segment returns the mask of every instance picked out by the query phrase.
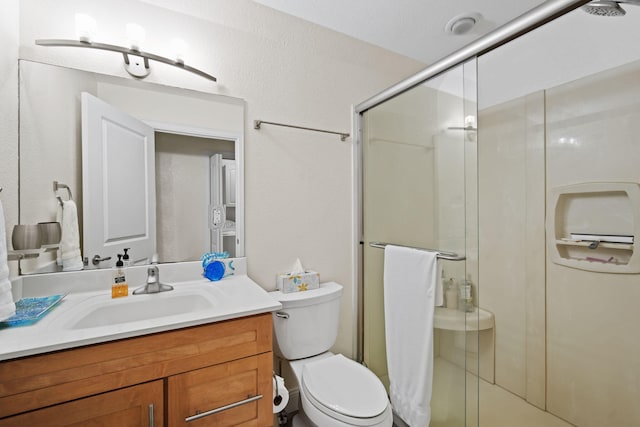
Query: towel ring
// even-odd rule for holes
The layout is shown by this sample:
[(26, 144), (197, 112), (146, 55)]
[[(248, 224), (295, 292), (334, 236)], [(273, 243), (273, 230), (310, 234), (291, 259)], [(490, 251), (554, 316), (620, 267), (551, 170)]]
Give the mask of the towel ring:
[(68, 192), (68, 199), (66, 200), (73, 200), (72, 193), (70, 188), (67, 184), (60, 183), (57, 181), (53, 181), (53, 190), (55, 195), (56, 193), (56, 197), (62, 207), (64, 200), (57, 193), (59, 189), (66, 189)]

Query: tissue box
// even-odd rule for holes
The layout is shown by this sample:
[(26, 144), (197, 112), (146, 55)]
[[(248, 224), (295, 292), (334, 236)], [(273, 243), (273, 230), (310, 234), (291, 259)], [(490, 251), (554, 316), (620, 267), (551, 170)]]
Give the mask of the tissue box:
[(319, 273), (312, 271), (306, 271), (303, 273), (296, 273), (278, 274), (276, 282), (277, 289), (283, 293), (288, 293), (304, 291), (319, 288), (320, 281), (319, 277)]

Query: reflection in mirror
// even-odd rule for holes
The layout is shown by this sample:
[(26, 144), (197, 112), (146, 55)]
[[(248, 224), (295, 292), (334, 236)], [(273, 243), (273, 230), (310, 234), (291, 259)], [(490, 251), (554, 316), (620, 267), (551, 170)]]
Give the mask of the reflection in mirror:
[[(159, 262), (193, 261), (208, 251), (227, 251), (233, 256), (244, 256), (243, 203), (243, 158), (244, 100), (169, 87), (21, 60), (20, 65), (20, 224), (56, 221), (60, 204), (56, 197), (69, 198), (65, 191), (52, 192), (52, 181), (68, 185), (77, 208), (81, 250), (87, 268), (110, 268), (126, 246), (132, 258), (135, 263), (147, 263), (157, 253)], [(90, 149), (82, 149), (82, 143), (89, 144), (87, 128), (83, 129), (83, 110), (81, 96), (83, 92), (103, 104), (151, 128), (151, 134), (141, 139), (144, 150), (154, 147), (149, 163), (141, 168), (130, 162), (132, 156), (121, 154), (127, 146), (122, 132), (127, 126), (118, 127), (106, 120), (96, 126), (97, 135), (117, 136), (105, 145), (115, 152), (116, 158), (102, 157), (110, 152), (103, 146), (90, 166), (82, 166)], [(59, 271), (55, 250), (41, 251), (40, 256), (20, 261), (21, 274)], [(90, 173), (96, 173), (99, 186), (88, 191)], [(151, 183), (141, 196), (134, 195), (135, 189), (144, 188), (139, 179)], [(145, 237), (151, 237), (151, 245), (147, 250), (136, 244)], [(108, 230), (92, 234), (100, 223)], [(90, 242), (98, 242), (100, 249), (89, 248)], [(110, 259), (92, 264), (93, 257)]]

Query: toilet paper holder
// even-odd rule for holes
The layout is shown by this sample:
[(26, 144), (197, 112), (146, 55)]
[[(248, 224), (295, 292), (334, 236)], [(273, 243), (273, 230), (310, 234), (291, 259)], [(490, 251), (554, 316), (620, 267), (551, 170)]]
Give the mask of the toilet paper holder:
[(279, 392), (278, 387), (278, 382), (275, 374), (274, 372), (273, 377), (276, 389), (275, 390), (275, 396), (273, 400), (273, 404), (276, 406), (280, 405), (283, 399)]
[(284, 383), (284, 379), (273, 372), (273, 397), (272, 395), (273, 413), (276, 414), (280, 414), (286, 416), (284, 410), (289, 401), (289, 394), (286, 388)]

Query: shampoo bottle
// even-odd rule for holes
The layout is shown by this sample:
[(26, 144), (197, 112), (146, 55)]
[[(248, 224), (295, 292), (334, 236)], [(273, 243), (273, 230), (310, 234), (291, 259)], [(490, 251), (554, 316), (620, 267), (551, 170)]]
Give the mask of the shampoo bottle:
[(122, 260), (122, 254), (118, 254), (118, 261), (117, 261), (113, 271), (112, 296), (112, 298), (115, 298), (128, 296), (128, 285), (126, 280), (125, 273), (124, 264)]
[(473, 312), (474, 308), (472, 298), (472, 289), (470, 277), (467, 279), (461, 279), (459, 288), (458, 303), (458, 310), (465, 312)]

